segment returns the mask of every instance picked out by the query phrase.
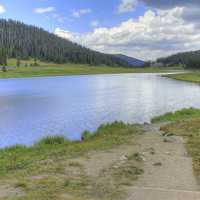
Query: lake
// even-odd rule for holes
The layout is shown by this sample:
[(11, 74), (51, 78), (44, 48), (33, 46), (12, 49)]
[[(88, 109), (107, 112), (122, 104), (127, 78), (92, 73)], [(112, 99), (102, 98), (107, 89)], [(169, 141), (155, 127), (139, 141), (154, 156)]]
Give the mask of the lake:
[(140, 123), (149, 122), (152, 117), (158, 115), (186, 107), (196, 107), (200, 108), (200, 85), (173, 80), (162, 77), (158, 74), (122, 74), (118, 75), (101, 75), (79, 76), (54, 77), (38, 78), (6, 79), (0, 79), (0, 148), (17, 144), (31, 145), (38, 140), (48, 135), (64, 135), (71, 140), (80, 140), (81, 132), (87, 129), (93, 131), (101, 124), (118, 120), (131, 123)]

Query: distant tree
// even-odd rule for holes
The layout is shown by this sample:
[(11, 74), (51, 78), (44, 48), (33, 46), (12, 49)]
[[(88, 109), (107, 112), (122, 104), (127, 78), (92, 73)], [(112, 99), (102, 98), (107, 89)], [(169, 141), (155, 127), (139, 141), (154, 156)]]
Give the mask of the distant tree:
[(2, 71), (5, 72), (7, 71), (7, 67), (6, 69), (7, 63), (7, 54), (6, 50), (1, 48), (0, 51), (0, 65), (2, 65)]
[(37, 59), (38, 58), (34, 58), (34, 64), (32, 65), (37, 66), (38, 66)]
[(7, 72), (7, 70), (6, 66), (2, 66), (2, 72)]
[(150, 67), (152, 64), (152, 62), (150, 61), (146, 61), (144, 65), (144, 67)]
[(17, 64), (16, 62), (17, 67), (20, 67), (21, 63), (20, 58), (17, 58)]
[(7, 66), (7, 54), (5, 49), (0, 49), (0, 65)]
[(200, 69), (200, 51), (191, 51), (193, 52), (188, 52), (180, 53), (164, 58), (162, 58), (158, 59), (158, 62), (161, 62), (167, 66), (181, 66), (185, 68), (193, 68)]

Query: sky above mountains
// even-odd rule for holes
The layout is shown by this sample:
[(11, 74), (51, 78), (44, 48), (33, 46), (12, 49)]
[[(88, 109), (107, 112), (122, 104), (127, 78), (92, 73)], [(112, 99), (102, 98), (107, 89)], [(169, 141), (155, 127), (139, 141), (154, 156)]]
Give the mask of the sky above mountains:
[(146, 60), (154, 59), (172, 54), (178, 52), (200, 49), (200, 0), (28, 0), (0, 0), (0, 17), (14, 19), (41, 27), (60, 36), (68, 39), (93, 49), (106, 53), (120, 53)]

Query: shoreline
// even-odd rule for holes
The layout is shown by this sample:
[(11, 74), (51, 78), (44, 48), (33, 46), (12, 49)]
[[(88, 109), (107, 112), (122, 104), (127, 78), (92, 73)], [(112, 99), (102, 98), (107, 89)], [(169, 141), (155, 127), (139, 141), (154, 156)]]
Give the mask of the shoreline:
[[(154, 184), (156, 194), (160, 192), (157, 188), (157, 183), (161, 184), (163, 188), (171, 186), (176, 187), (181, 187), (183, 180), (186, 188), (191, 191), (198, 187), (193, 176), (192, 161), (188, 156), (189, 154), (193, 159), (193, 166), (196, 173), (196, 177), (200, 180), (199, 168), (197, 156), (200, 155), (200, 138), (196, 133), (200, 127), (200, 109), (190, 108), (153, 118), (151, 124), (126, 124), (122, 122), (118, 122), (102, 125), (93, 133), (87, 131), (83, 132), (82, 141), (70, 142), (61, 136), (47, 137), (37, 142), (34, 146), (30, 147), (19, 145), (0, 150), (0, 199), (25, 199), (32, 200), (36, 199), (40, 200), (47, 199), (58, 200), (67, 199), (72, 200), (76, 199), (78, 200), (97, 199), (106, 200), (111, 198), (116, 199), (123, 199), (129, 196), (131, 200), (132, 195), (140, 195), (145, 194), (148, 198), (148, 193), (144, 187)], [(174, 181), (161, 181), (168, 177), (175, 177), (183, 177)], [(179, 158), (174, 157), (178, 143), (181, 154)], [(184, 176), (180, 175), (183, 163), (185, 165), (185, 172)], [(166, 190), (167, 195), (172, 195), (170, 190)], [(186, 144), (185, 146), (181, 138), (185, 138)], [(182, 157), (183, 153), (186, 156), (183, 161)], [(188, 155), (184, 152), (187, 147)], [(155, 183), (152, 181), (156, 178)], [(185, 127), (189, 129), (185, 131)], [(193, 137), (189, 137), (192, 133)], [(198, 150), (199, 154), (195, 154)], [(166, 158), (169, 161), (165, 162)]]
[(200, 71), (193, 71), (195, 72), (189, 71), (191, 72), (188, 72), (181, 74), (182, 73), (178, 74), (174, 74), (164, 75), (162, 76), (168, 78), (173, 79), (178, 81), (182, 81), (190, 83), (199, 84), (200, 84)]
[[(173, 189), (183, 189), (192, 191), (187, 195), (200, 195), (197, 191), (198, 186), (193, 174), (192, 161), (185, 152), (187, 147), (189, 155), (194, 159), (193, 164), (197, 179), (199, 176), (199, 169), (196, 165), (196, 156), (189, 147), (184, 145), (182, 138), (182, 134), (176, 128), (182, 126), (181, 130), (184, 130), (185, 125), (181, 123), (193, 125), (193, 120), (197, 120), (193, 127), (199, 128), (200, 114), (200, 110), (190, 108), (171, 113), (152, 119), (155, 123), (139, 125), (129, 124), (125, 124), (122, 122), (116, 122), (100, 126), (93, 134), (87, 131), (83, 133), (82, 141), (76, 142), (71, 142), (60, 136), (51, 137), (47, 137), (41, 140), (31, 147), (20, 146), (16, 146), (0, 150), (0, 199), (25, 199), (32, 200), (36, 199), (41, 200), (45, 199), (60, 200), (64, 199), (75, 200), (84, 200), (93, 199), (97, 200), (118, 199), (132, 199), (133, 196), (145, 195), (143, 199), (150, 200), (147, 189), (150, 185), (153, 189), (153, 200), (157, 200), (155, 197), (157, 193), (168, 196), (173, 196)], [(185, 139), (191, 144), (191, 140), (188, 136), (193, 133), (189, 133)], [(165, 189), (165, 194), (158, 189), (158, 185)], [(195, 142), (198, 141), (198, 145), (193, 144), (199, 148), (200, 140), (195, 137)], [(183, 164), (185, 171), (180, 170)], [(177, 176), (181, 178), (172, 179)], [(184, 160), (182, 155), (185, 155)], [(177, 154), (177, 148), (179, 149)]]
[(125, 68), (121, 67), (103, 66), (93, 66), (77, 64), (62, 64), (48, 63), (38, 62), (39, 66), (25, 67), (20, 67), (8, 70), (9, 71), (5, 72), (0, 71), (0, 79), (13, 78), (23, 78), (44, 77), (51, 77), (62, 76), (83, 75), (94, 75), (115, 74), (136, 73), (164, 73), (177, 72), (182, 69), (174, 67), (170, 68), (154, 67), (149, 67), (141, 68), (133, 67)]

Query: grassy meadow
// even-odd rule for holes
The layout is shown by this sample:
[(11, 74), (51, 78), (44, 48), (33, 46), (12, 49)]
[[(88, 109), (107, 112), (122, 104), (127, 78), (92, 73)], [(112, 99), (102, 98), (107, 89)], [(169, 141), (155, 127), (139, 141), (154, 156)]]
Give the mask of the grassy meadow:
[(8, 69), (7, 72), (4, 72), (0, 71), (0, 78), (14, 78), (33, 77), (54, 76), (76, 75), (102, 74), (110, 74), (131, 73), (156, 73), (169, 72), (174, 70), (178, 70), (181, 68), (163, 68), (159, 67), (139, 68), (125, 68), (121, 67), (101, 66), (93, 66), (81, 64), (63, 64), (47, 63), (39, 61), (37, 61), (38, 66), (34, 66), (34, 61), (33, 59), (27, 60), (21, 60), (21, 65), (20, 67), (16, 67), (17, 60), (15, 59), (8, 59), (8, 66), (12, 66), (17, 68), (12, 69)]

